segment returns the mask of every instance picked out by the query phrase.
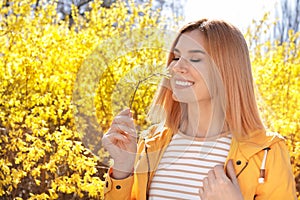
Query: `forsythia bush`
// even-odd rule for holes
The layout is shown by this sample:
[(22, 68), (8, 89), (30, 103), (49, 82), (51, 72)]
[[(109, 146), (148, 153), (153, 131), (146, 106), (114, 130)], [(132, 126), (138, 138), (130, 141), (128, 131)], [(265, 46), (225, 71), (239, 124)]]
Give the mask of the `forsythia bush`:
[(300, 123), (300, 114), (299, 110), (300, 106), (300, 95), (299, 91), (300, 85), (300, 32), (289, 31), (289, 40), (281, 44), (277, 41), (268, 40), (264, 42), (260, 42), (258, 36), (268, 34), (272, 23), (269, 22), (267, 13), (262, 21), (256, 22), (254, 28), (250, 29), (246, 35), (249, 41), (250, 46), (252, 49), (251, 54), (254, 76), (257, 87), (257, 94), (258, 94), (260, 110), (265, 121), (265, 125), (272, 131), (278, 132), (284, 136), (290, 152), (292, 165), (296, 181), (296, 185), (298, 193), (298, 198), (300, 199)]
[[(92, 9), (89, 13), (85, 13), (85, 19), (77, 15), (78, 11), (73, 6), (72, 15), (74, 22), (72, 26), (67, 21), (58, 21), (55, 10), (56, 4), (39, 1), (41, 6), (34, 11), (31, 6), (35, 1), (27, 0), (17, 1), (10, 1), (10, 6), (5, 8), (3, 0), (0, 4), (1, 9), (0, 22), (0, 129), (0, 199), (101, 199), (103, 195), (103, 178), (106, 167), (101, 162), (105, 157), (105, 152), (99, 148), (100, 156), (95, 156), (86, 146), (93, 150), (94, 146), (99, 142), (103, 132), (101, 126), (95, 125), (99, 122), (106, 129), (111, 120), (112, 112), (108, 99), (112, 93), (108, 91), (108, 86), (114, 85), (125, 71), (132, 71), (139, 63), (140, 67), (157, 62), (157, 69), (162, 62), (162, 39), (154, 32), (149, 30), (158, 29), (160, 23), (157, 12), (151, 11), (151, 5), (136, 6), (131, 3), (127, 4), (120, 2), (115, 4), (109, 9), (101, 7), (102, 1), (96, 1), (91, 4)], [(155, 91), (155, 87), (141, 86), (137, 93), (133, 107), (139, 124), (139, 118), (145, 123), (143, 117), (138, 116), (150, 101), (142, 101), (141, 95), (149, 95)], [(140, 43), (147, 40), (152, 45)], [(95, 97), (96, 89), (101, 96)], [(95, 118), (98, 107), (98, 122)], [(92, 138), (88, 138), (85, 133), (89, 133)], [(97, 106), (93, 103), (96, 97)], [(132, 73), (133, 78), (138, 74)], [(82, 141), (86, 142), (84, 147)], [(151, 61), (155, 57), (156, 61)]]

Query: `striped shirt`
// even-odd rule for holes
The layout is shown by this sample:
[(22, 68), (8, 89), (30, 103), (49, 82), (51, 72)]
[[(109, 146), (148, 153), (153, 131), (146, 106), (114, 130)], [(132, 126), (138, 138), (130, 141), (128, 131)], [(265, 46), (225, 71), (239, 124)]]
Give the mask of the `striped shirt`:
[(217, 165), (224, 165), (226, 159), (229, 151), (231, 140), (231, 134), (226, 133), (213, 138), (196, 138), (185, 135), (179, 132), (180, 133), (174, 135), (161, 160), (150, 186), (149, 199), (186, 199), (191, 200), (196, 199), (200, 199), (199, 194), (199, 188), (203, 186), (203, 179), (208, 176), (208, 171)]

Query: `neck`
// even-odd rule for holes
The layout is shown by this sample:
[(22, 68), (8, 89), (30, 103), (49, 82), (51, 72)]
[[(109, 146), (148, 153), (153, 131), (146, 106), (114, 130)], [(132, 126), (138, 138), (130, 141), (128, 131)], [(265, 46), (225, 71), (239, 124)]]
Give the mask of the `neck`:
[(216, 110), (213, 114), (213, 108), (211, 100), (210, 100), (198, 102), (193, 103), (189, 103), (187, 106), (187, 120), (185, 125), (181, 129), (185, 134), (190, 136), (203, 138), (204, 137), (210, 137), (218, 135), (223, 131), (224, 131), (224, 117), (223, 113), (220, 109), (216, 109)]

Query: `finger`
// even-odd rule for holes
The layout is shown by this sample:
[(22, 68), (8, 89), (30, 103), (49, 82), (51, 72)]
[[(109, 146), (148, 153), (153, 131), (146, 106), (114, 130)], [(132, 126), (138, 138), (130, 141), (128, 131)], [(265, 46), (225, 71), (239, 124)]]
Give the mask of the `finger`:
[(132, 117), (132, 112), (131, 114), (130, 108), (127, 108), (118, 113), (118, 115), (128, 116)]
[(129, 126), (134, 127), (134, 125), (133, 118), (126, 115), (118, 115), (113, 119), (112, 124), (127, 124)]
[(210, 170), (208, 173), (208, 182), (211, 186), (212, 183), (213, 185), (214, 183), (216, 179), (216, 178), (215, 174), (213, 170)]
[(218, 179), (220, 181), (227, 182), (225, 181), (229, 181), (228, 176), (227, 178), (226, 174), (224, 170), (224, 167), (221, 165), (216, 165), (214, 168), (214, 172), (217, 180)]
[(123, 141), (119, 140), (115, 142), (117, 143), (115, 144), (120, 150), (124, 150), (129, 152), (129, 148), (128, 147)]
[(209, 191), (210, 190), (209, 187), (209, 182), (207, 177), (206, 176), (203, 180), (203, 190), (205, 191)]
[(201, 200), (204, 200), (204, 192), (202, 188), (199, 188), (199, 195)]
[(113, 119), (113, 120), (111, 125), (118, 124), (126, 125), (127, 126), (133, 129), (135, 129), (135, 127), (134, 122), (132, 117), (125, 115), (119, 115), (117, 116)]
[(113, 157), (117, 155), (121, 152), (124, 151), (130, 152), (134, 151), (127, 145), (129, 142), (129, 141), (124, 135), (117, 133), (111, 133), (105, 138), (103, 139), (106, 139), (102, 141), (103, 146), (108, 152), (109, 150), (110, 155)]
[(236, 176), (235, 170), (233, 164), (232, 160), (230, 159), (227, 164), (226, 168), (226, 172), (228, 176), (234, 185), (239, 186)]
[(135, 131), (135, 130), (129, 128), (129, 127), (121, 125), (112, 125), (108, 133), (116, 133), (122, 135), (127, 138), (127, 142), (133, 142), (137, 143), (137, 138), (138, 140), (137, 133)]
[(125, 135), (115, 132), (111, 132), (113, 133), (109, 133), (104, 136), (106, 137), (103, 137), (102, 142), (102, 143), (104, 147), (108, 146), (112, 144), (116, 144), (118, 140), (119, 141), (123, 142), (128, 144), (129, 140)]
[(114, 155), (118, 155), (119, 154), (121, 150), (120, 147), (119, 147), (115, 144), (117, 140), (114, 140), (112, 136), (111, 138), (107, 135), (102, 138), (102, 144), (105, 150), (107, 150), (112, 157), (114, 158)]
[(117, 132), (124, 135), (125, 136), (129, 138), (130, 137), (136, 138), (136, 133), (135, 129), (133, 129), (125, 125), (119, 124), (112, 124), (110, 128), (109, 132)]
[(117, 116), (116, 115), (112, 122), (112, 124), (121, 124), (126, 125), (131, 128), (134, 129), (135, 129), (135, 127), (133, 119), (132, 114), (129, 108), (122, 110)]

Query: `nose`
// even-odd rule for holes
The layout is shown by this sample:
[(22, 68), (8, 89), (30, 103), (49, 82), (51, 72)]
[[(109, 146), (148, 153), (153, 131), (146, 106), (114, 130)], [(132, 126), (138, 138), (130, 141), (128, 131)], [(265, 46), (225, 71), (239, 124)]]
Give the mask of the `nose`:
[(171, 69), (172, 69), (173, 72), (178, 73), (187, 73), (188, 69), (188, 67), (185, 59), (181, 57), (175, 64), (174, 62), (174, 64)]

